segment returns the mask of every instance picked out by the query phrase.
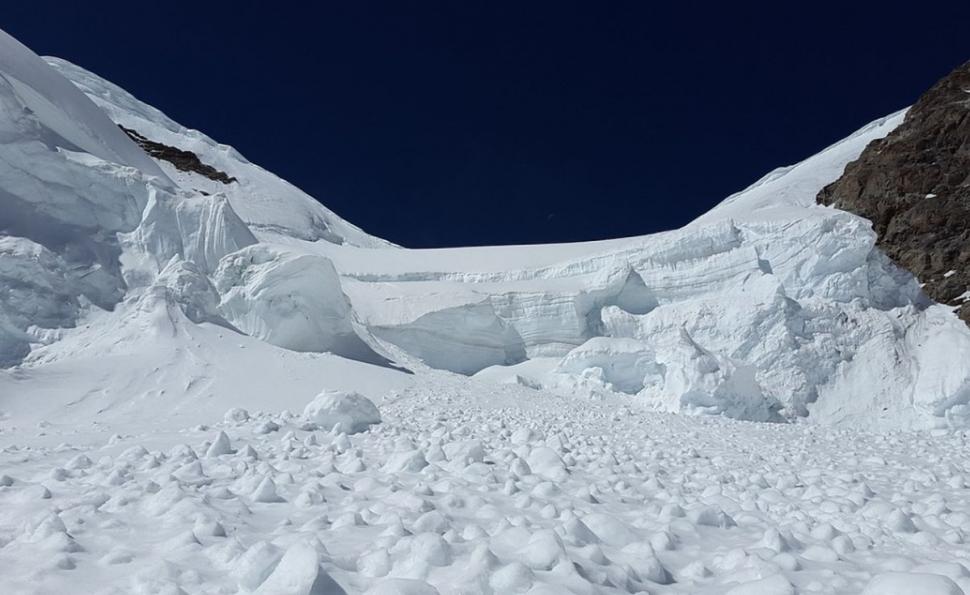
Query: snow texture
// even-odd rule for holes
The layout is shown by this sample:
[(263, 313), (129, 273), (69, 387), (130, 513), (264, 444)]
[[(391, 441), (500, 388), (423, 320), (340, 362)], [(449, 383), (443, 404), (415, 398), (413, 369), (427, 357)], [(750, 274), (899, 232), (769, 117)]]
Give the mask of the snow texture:
[[(0, 451), (0, 591), (7, 593), (213, 593), (652, 593), (713, 595), (722, 593), (955, 594), (970, 592), (965, 535), (970, 528), (970, 469), (965, 458), (967, 433), (896, 432), (887, 434), (803, 424), (757, 424), (712, 416), (646, 415), (606, 400), (577, 406), (574, 399), (515, 385), (490, 386), (432, 370), (411, 387), (395, 391), (380, 405), (383, 422), (357, 434), (332, 433), (306, 424), (305, 417), (279, 411), (241, 414), (237, 409), (209, 424), (166, 428), (155, 425), (58, 422), (4, 429), (5, 445)], [(421, 460), (422, 465), (397, 465), (394, 460)]]
[(329, 390), (318, 394), (306, 407), (303, 413), (305, 419), (324, 430), (331, 431), (338, 431), (348, 434), (352, 434), (364, 431), (370, 426), (381, 422), (379, 410), (368, 398), (357, 393)]

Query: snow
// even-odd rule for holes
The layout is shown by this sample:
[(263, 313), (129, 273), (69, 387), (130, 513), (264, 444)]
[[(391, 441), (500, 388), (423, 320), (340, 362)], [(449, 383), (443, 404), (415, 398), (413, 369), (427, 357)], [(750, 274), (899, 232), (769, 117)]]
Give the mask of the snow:
[(917, 593), (928, 595), (960, 595), (965, 592), (955, 583), (947, 577), (933, 574), (891, 572), (878, 575), (872, 579), (863, 591), (863, 595), (907, 595)]
[(158, 165), (135, 145), (97, 106), (73, 85), (45, 64), (43, 60), (4, 31), (0, 30), (0, 71), (5, 95), (9, 94), (20, 104), (25, 116), (35, 118), (48, 130), (61, 138), (55, 139), (46, 137), (66, 149), (79, 149), (108, 161), (137, 168), (147, 175), (167, 180)]
[(293, 255), (259, 243), (237, 251), (222, 259), (213, 276), (215, 288), (221, 294), (218, 312), (241, 331), (275, 345), (297, 351), (321, 352), (326, 351), (353, 358), (377, 361), (378, 357), (356, 333), (351, 306), (342, 292), (339, 277), (328, 259), (313, 255)]
[(315, 424), (323, 430), (336, 431), (352, 434), (364, 431), (371, 425), (379, 423), (381, 419), (377, 407), (366, 397), (357, 393), (329, 390), (318, 394), (304, 409), (303, 415), (306, 420)]
[(119, 87), (65, 60), (47, 57), (46, 61), (54, 69), (75, 85), (114, 122), (136, 131), (151, 140), (195, 153), (202, 162), (237, 178), (237, 182), (227, 185), (196, 174), (177, 170), (166, 162), (158, 163), (162, 170), (182, 187), (214, 194), (223, 194), (248, 227), (263, 239), (270, 239), (280, 234), (311, 240), (319, 240), (368, 247), (388, 247), (392, 244), (369, 235), (342, 219), (294, 186), (250, 162), (231, 147), (217, 143), (197, 130), (187, 128), (175, 122), (156, 109), (138, 100)]
[(815, 155), (793, 166), (779, 168), (771, 172), (747, 188), (730, 196), (691, 224), (700, 225), (723, 219), (737, 219), (741, 220), (787, 218), (791, 212), (798, 212), (806, 208), (815, 208), (815, 198), (823, 186), (839, 177), (847, 163), (856, 158), (870, 141), (885, 136), (902, 122), (907, 110), (903, 109), (870, 123), (852, 134)]
[[(682, 229), (648, 236), (575, 244), (408, 251), (372, 237), (232, 149), (181, 125), (107, 81), (61, 59), (40, 59), (0, 33), (0, 452), (0, 592), (7, 593), (696, 593), (970, 593), (968, 428), (970, 419), (970, 332), (949, 308), (927, 302), (914, 279), (879, 253), (868, 221), (814, 203), (814, 195), (872, 140), (890, 132), (905, 112), (879, 120), (800, 164), (773, 172)], [(225, 184), (151, 160), (114, 125), (188, 151), (239, 181)]]
[[(764, 421), (810, 418), (821, 423), (863, 424), (884, 428), (962, 427), (969, 375), (960, 358), (970, 346), (970, 336), (955, 318), (943, 322), (926, 303), (913, 279), (893, 267), (877, 249), (869, 224), (853, 215), (814, 205), (814, 194), (871, 140), (882, 136), (900, 122), (904, 111), (881, 119), (800, 164), (776, 171), (683, 229), (644, 237), (565, 245), (427, 250), (394, 249), (349, 225), (301, 193), (198, 132), (187, 129), (113, 85), (63, 60), (47, 59), (115, 120), (155, 140), (196, 152), (206, 162), (240, 179), (228, 185), (183, 172), (169, 171), (180, 187), (174, 196), (148, 185), (146, 214), (121, 246), (124, 279), (129, 286), (165, 285), (193, 320), (220, 323), (289, 350), (334, 353), (378, 364), (389, 358), (412, 369), (434, 368), (470, 375), (501, 365), (510, 373), (490, 372), (537, 388), (592, 398), (638, 396), (639, 407)], [(514, 379), (518, 365), (559, 358), (556, 367)], [(609, 358), (621, 352), (643, 365), (600, 366), (593, 353)], [(22, 339), (7, 350), (22, 358), (26, 342)]]
[(255, 592), (258, 595), (345, 595), (345, 591), (324, 571), (320, 567), (319, 553), (311, 545), (299, 543), (292, 546), (285, 553), (272, 573), (259, 587)]
[[(659, 413), (643, 416), (603, 401), (572, 407), (572, 399), (513, 385), (487, 387), (443, 372), (432, 372), (381, 405), (383, 422), (351, 437), (305, 426), (304, 417), (270, 412), (193, 427), (158, 429), (147, 423), (112, 438), (115, 426), (90, 429), (53, 425), (40, 432), (21, 432), (0, 453), (0, 465), (10, 479), (0, 490), (0, 562), (7, 570), (0, 579), (4, 592), (139, 592), (180, 588), (186, 592), (310, 592), (334, 584), (347, 593), (471, 592), (658, 593), (893, 593), (960, 593), (970, 587), (963, 534), (970, 526), (966, 433), (901, 432), (882, 434), (798, 424), (763, 424)], [(453, 455), (412, 469), (385, 466), (394, 452), (432, 451), (436, 446)], [(223, 431), (236, 452), (196, 457), (219, 443)], [(278, 432), (258, 434), (258, 425), (269, 418), (280, 423)], [(548, 469), (562, 470), (554, 484), (547, 477)], [(90, 464), (70, 463), (82, 454)]]
[(374, 586), (366, 591), (367, 595), (439, 595), (439, 591), (427, 583), (423, 581), (412, 579), (387, 579)]
[(114, 312), (95, 312), (85, 318), (79, 327), (58, 341), (34, 350), (28, 363), (11, 371), (0, 371), (0, 417), (17, 427), (28, 427), (43, 420), (55, 427), (92, 427), (146, 422), (158, 427), (181, 427), (221, 420), (226, 410), (243, 408), (253, 415), (260, 411), (300, 411), (324, 388), (355, 391), (380, 396), (408, 387), (415, 378), (395, 369), (345, 359), (330, 354), (304, 353), (285, 350), (217, 324), (191, 322), (168, 290), (161, 288), (118, 306)]

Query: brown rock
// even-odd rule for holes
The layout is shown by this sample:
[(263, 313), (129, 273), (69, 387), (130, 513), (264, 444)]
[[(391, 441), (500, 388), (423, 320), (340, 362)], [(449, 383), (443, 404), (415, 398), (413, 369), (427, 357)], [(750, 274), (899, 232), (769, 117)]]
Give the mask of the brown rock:
[(194, 172), (216, 181), (226, 184), (238, 181), (235, 178), (201, 161), (197, 155), (189, 151), (170, 146), (148, 139), (136, 131), (120, 125), (118, 126), (147, 153), (156, 159), (165, 160), (181, 171)]
[(902, 124), (886, 137), (870, 143), (857, 160), (849, 163), (841, 177), (821, 190), (817, 197), (819, 203), (836, 207), (869, 219), (878, 235), (877, 245), (897, 264), (913, 273), (920, 281), (926, 294), (938, 302), (959, 307), (958, 315), (970, 325), (970, 307), (962, 297), (970, 288), (970, 61), (938, 82), (920, 98), (908, 112)]

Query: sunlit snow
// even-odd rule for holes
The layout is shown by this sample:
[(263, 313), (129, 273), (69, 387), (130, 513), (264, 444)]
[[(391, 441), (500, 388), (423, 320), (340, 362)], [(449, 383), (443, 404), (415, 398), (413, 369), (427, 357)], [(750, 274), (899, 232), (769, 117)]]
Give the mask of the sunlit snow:
[[(815, 203), (814, 196), (872, 141), (900, 123), (903, 111), (875, 122), (804, 162), (777, 170), (682, 229), (647, 236), (577, 244), (409, 250), (366, 234), (294, 187), (195, 130), (185, 128), (111, 83), (59, 58), (41, 59), (0, 31), (0, 593), (399, 594), (448, 593), (969, 594), (970, 468), (965, 456), (970, 422), (970, 330), (945, 307), (927, 302), (914, 279), (879, 252), (868, 221)], [(187, 151), (238, 181), (226, 185), (148, 158), (115, 124)]]

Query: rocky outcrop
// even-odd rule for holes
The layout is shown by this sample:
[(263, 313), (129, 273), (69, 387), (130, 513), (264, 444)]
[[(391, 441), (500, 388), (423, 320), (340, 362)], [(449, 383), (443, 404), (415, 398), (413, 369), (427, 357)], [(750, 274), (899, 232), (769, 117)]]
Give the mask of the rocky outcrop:
[(819, 203), (843, 209), (869, 219), (878, 235), (877, 245), (899, 265), (913, 273), (920, 281), (926, 294), (938, 302), (958, 307), (960, 317), (970, 325), (970, 303), (967, 299), (970, 288), (970, 62), (966, 62), (941, 80), (922, 96), (908, 112), (903, 123), (885, 138), (871, 142), (857, 160), (848, 164), (842, 177), (821, 190), (817, 197)]
[(234, 178), (208, 164), (203, 163), (195, 153), (166, 145), (149, 139), (134, 130), (118, 125), (121, 129), (147, 153), (157, 159), (169, 162), (178, 170), (200, 174), (212, 180), (227, 184), (238, 181)]

